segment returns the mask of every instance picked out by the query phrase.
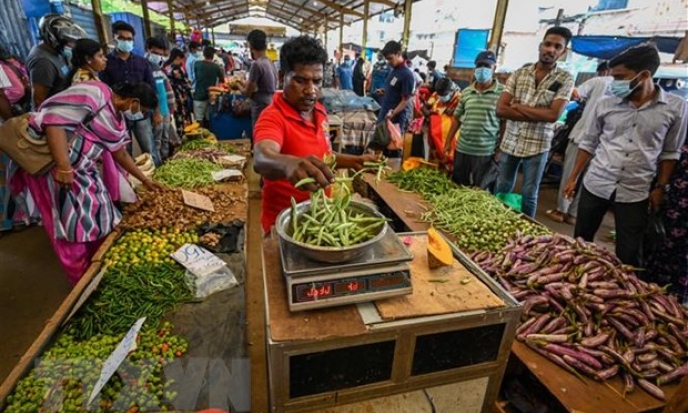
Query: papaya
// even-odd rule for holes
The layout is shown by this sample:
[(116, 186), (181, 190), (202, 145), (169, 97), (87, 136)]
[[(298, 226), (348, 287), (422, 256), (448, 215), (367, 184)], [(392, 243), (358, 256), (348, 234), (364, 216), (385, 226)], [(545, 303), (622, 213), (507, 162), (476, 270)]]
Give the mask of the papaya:
[(421, 158), (415, 157), (409, 157), (404, 161), (402, 165), (402, 169), (403, 171), (407, 171), (419, 168), (422, 165)]
[(192, 132), (201, 127), (199, 122), (195, 122), (185, 127), (184, 128), (184, 132), (187, 133)]
[(448, 243), (437, 230), (433, 228), (429, 228), (427, 231), (427, 260), (430, 269), (434, 269), (452, 265), (454, 261), (453, 253)]

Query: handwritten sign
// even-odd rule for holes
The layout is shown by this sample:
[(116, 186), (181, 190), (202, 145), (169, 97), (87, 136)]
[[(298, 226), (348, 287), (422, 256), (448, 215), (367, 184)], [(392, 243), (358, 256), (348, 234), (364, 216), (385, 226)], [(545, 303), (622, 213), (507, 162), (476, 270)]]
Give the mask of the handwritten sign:
[(190, 191), (182, 190), (183, 200), (186, 205), (199, 209), (211, 212), (215, 212), (213, 204), (210, 198), (204, 195), (198, 194)]
[(73, 316), (83, 305), (96, 289), (99, 285), (108, 267), (103, 267), (99, 273), (94, 277), (84, 290), (68, 316), (63, 322), (62, 325), (65, 325)]
[(90, 405), (122, 363), (130, 352), (136, 349), (136, 338), (146, 318), (144, 317), (137, 320), (116, 348), (104, 363), (100, 376), (93, 389), (88, 400), (88, 404)]
[(225, 266), (225, 262), (213, 254), (198, 245), (192, 244), (185, 244), (170, 256), (191, 272), (198, 277), (203, 277), (214, 272), (219, 270)]

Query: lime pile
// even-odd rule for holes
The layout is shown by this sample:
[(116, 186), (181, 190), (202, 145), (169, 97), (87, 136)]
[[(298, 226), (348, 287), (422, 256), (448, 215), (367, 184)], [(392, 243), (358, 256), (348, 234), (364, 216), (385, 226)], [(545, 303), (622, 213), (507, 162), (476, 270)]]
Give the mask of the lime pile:
[(105, 262), (108, 267), (115, 269), (128, 268), (132, 266), (139, 266), (143, 264), (151, 264), (155, 265), (164, 264), (171, 264), (175, 261), (169, 256), (186, 243), (196, 243), (199, 241), (197, 233), (191, 232), (184, 232), (177, 229), (163, 229), (158, 231), (142, 230), (137, 230), (125, 233), (105, 255)]

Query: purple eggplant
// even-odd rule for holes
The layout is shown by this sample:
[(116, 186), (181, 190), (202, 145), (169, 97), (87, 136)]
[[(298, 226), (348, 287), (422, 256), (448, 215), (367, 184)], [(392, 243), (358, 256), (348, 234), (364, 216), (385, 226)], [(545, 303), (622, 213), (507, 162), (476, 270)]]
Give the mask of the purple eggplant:
[(596, 379), (600, 381), (604, 381), (609, 379), (615, 376), (619, 373), (620, 369), (621, 368), (617, 365), (613, 365), (613, 366), (607, 368), (596, 373), (594, 377)]
[(658, 387), (648, 381), (644, 379), (638, 379), (637, 382), (639, 387), (645, 391), (652, 396), (660, 400), (664, 401), (666, 398), (664, 392)]
[[(661, 386), (661, 385), (669, 383), (680, 379), (688, 374), (688, 363), (686, 363), (681, 366), (665, 374), (658, 377), (657, 380), (657, 384)], [(659, 364), (657, 368), (662, 368)]]
[(601, 333), (597, 335), (592, 337), (587, 337), (581, 340), (580, 344), (586, 347), (590, 347), (595, 348), (605, 343), (609, 339), (610, 335), (607, 333)]
[(554, 344), (548, 344), (542, 347), (545, 350), (561, 356), (565, 355), (576, 359), (584, 363), (592, 368), (598, 369), (598, 370), (602, 369), (602, 364), (594, 357), (584, 352), (582, 352), (574, 348), (567, 347), (562, 345)]

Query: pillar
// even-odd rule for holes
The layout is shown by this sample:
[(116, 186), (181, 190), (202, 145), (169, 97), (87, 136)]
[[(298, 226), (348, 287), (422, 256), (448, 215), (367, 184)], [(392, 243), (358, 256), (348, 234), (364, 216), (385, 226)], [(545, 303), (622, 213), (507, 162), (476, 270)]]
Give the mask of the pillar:
[(168, 10), (169, 23), (170, 25), (171, 38), (173, 42), (176, 40), (175, 31), (175, 21), (174, 17), (173, 0), (167, 0)]
[(505, 22), (508, 6), (509, 0), (498, 0), (495, 13), (495, 17), (493, 22), (493, 26), (491, 32), (490, 39), (488, 44), (488, 48), (497, 54), (499, 54), (504, 28)]
[(344, 14), (345, 13), (341, 12), (340, 19), (340, 24), (339, 41), (339, 45), (340, 59), (342, 58), (343, 54), (343, 39), (344, 19)]
[(148, 4), (148, 0), (141, 0), (141, 4), (143, 15), (144, 33), (146, 38), (152, 37), (152, 32), (151, 28), (149, 11)]
[(362, 36), (362, 50), (361, 54), (365, 59), (366, 53), (367, 42), (368, 32), (369, 8), (369, 0), (365, 0), (364, 3), (363, 31)]
[(215, 27), (211, 27), (211, 38), (213, 45), (214, 47), (216, 43), (215, 37), (214, 28)]
[(405, 0), (404, 9), (404, 21), (402, 39), (402, 47), (405, 51), (408, 47), (410, 32), (410, 26), (412, 15), (412, 8), (413, 0)]
[(98, 36), (100, 43), (105, 44), (108, 42), (107, 25), (106, 27), (104, 16), (102, 11), (102, 7), (101, 0), (91, 0), (91, 2), (95, 23), (96, 28), (98, 32)]

